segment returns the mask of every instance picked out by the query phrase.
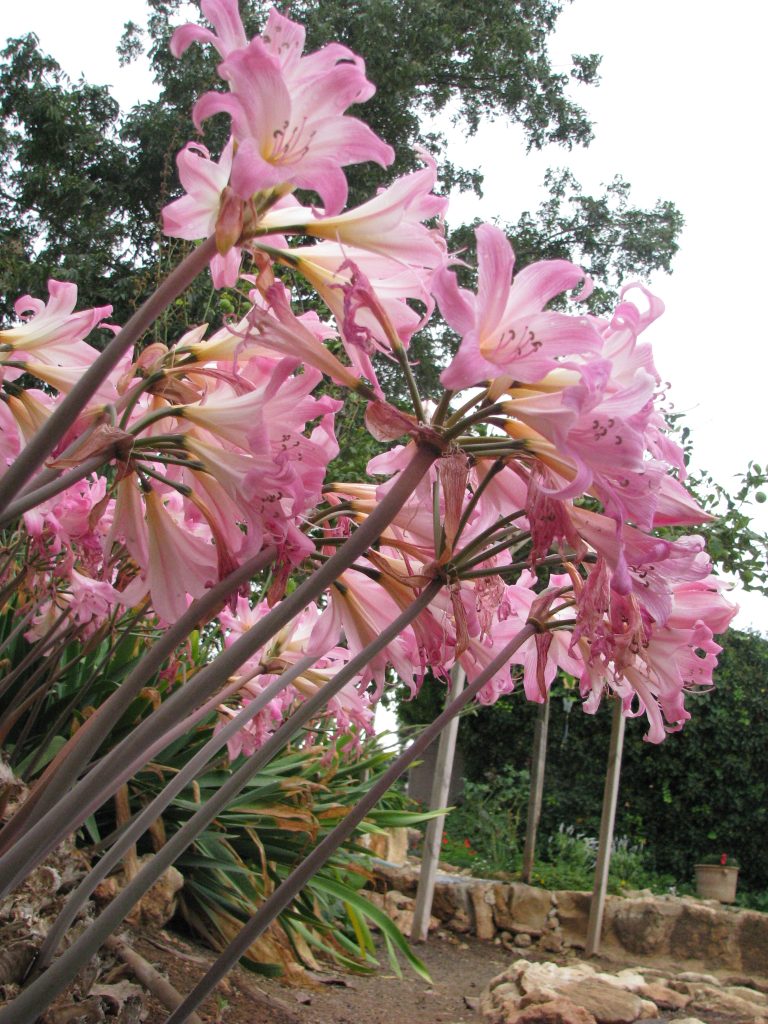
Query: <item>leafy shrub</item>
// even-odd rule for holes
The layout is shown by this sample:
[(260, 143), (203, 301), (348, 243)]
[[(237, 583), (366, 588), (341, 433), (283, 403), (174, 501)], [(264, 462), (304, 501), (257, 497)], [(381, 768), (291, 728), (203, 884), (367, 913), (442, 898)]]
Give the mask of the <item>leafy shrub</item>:
[[(726, 850), (741, 863), (740, 885), (757, 893), (768, 889), (768, 847), (762, 839), (768, 830), (768, 776), (765, 770), (765, 752), (768, 747), (768, 642), (757, 634), (730, 630), (718, 640), (723, 646), (714, 691), (687, 700), (693, 716), (681, 732), (670, 735), (662, 746), (641, 742), (645, 726), (638, 720), (628, 720), (616, 822), (617, 833), (641, 838), (649, 871), (675, 878), (679, 887), (693, 879), (693, 866), (704, 852)], [(573, 825), (580, 833), (598, 834), (610, 727), (609, 714), (585, 715), (580, 710), (574, 694), (559, 681), (553, 690), (539, 848), (543, 851), (548, 837), (556, 834), (561, 821)], [(519, 771), (529, 768), (536, 708), (514, 693), (462, 720), (458, 734), (469, 781), (482, 781), (488, 772), (509, 766)]]
[(463, 843), (470, 859), (465, 866), (471, 866), (475, 874), (492, 874), (517, 870), (522, 852), (523, 835), (522, 831), (529, 790), (529, 773), (506, 767), (496, 772), (490, 772), (482, 782), (466, 782), (462, 803), (447, 819), (447, 832), (450, 838)]

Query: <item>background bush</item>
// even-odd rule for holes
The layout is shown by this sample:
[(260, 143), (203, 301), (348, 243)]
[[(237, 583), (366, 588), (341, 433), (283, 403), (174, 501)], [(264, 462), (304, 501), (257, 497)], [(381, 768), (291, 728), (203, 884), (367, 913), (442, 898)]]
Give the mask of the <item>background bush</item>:
[[(720, 640), (724, 648), (716, 674), (717, 688), (708, 694), (691, 695), (687, 702), (693, 716), (681, 732), (669, 735), (660, 747), (643, 742), (644, 720), (628, 720), (615, 833), (642, 847), (649, 871), (673, 875), (679, 884), (693, 880), (693, 864), (704, 855), (725, 852), (736, 857), (741, 866), (740, 883), (753, 890), (768, 890), (768, 708), (768, 642), (757, 634), (730, 629)], [(598, 835), (611, 717), (603, 707), (594, 717), (581, 712), (576, 688), (559, 680), (553, 689), (546, 774), (538, 852), (540, 858), (547, 857), (547, 845), (562, 825), (587, 835)], [(465, 760), (466, 779), (471, 783), (487, 783), (488, 775), (529, 770), (536, 706), (525, 701), (521, 688), (492, 707), (479, 708), (460, 722), (459, 741)], [(400, 704), (401, 720), (410, 724), (425, 721), (444, 700), (444, 685), (434, 681), (427, 683), (417, 701)]]

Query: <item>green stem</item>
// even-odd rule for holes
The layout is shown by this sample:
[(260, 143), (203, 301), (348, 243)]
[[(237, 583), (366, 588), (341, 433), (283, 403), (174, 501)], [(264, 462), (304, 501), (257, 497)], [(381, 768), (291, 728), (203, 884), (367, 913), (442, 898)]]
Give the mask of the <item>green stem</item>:
[(398, 338), (395, 343), (395, 338), (390, 336), (390, 342), (392, 345), (394, 353), (400, 365), (404, 375), (409, 392), (416, 417), (420, 423), (424, 423), (426, 419), (425, 413), (416, 381), (409, 362), (406, 350)]
[(454, 549), (463, 531), (467, 524), (472, 513), (484, 491), (495, 476), (503, 469), (505, 464), (503, 460), (498, 460), (491, 465), (467, 504), (464, 509), (458, 524), (455, 538), (454, 539)]
[(459, 560), (465, 560), (475, 552), (480, 550), (484, 544), (492, 542), (497, 535), (506, 527), (516, 520), (525, 516), (525, 511), (522, 510), (500, 518), (493, 524), (480, 533), (462, 548), (456, 555), (454, 561)]
[(471, 398), (467, 401), (446, 420), (446, 426), (450, 428), (460, 421), (464, 414), (485, 400), (488, 394), (488, 387), (479, 394)]
[(498, 412), (503, 412), (503, 406), (499, 404), (491, 404), (479, 410), (475, 413), (459, 421), (446, 432), (445, 437), (446, 440), (452, 440), (457, 437), (469, 427), (476, 423), (485, 421), (488, 417), (492, 417)]
[(461, 573), (464, 569), (472, 569), (478, 564), (510, 549), (514, 543), (518, 547), (520, 542), (529, 534), (518, 531), (510, 530), (505, 538), (492, 546), (482, 551), (471, 558), (465, 559), (454, 560), (454, 566), (457, 571)]
[(438, 403), (431, 421), (433, 427), (438, 427), (442, 426), (445, 418), (449, 410), (451, 400), (454, 394), (454, 391), (446, 390), (443, 393)]

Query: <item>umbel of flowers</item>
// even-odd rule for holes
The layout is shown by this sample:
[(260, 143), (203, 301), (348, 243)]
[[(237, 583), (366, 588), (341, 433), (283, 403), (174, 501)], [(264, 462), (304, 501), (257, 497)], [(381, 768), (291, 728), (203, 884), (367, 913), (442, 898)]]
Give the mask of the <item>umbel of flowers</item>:
[[(396, 179), (365, 203), (348, 209), (345, 166), (370, 160), (387, 167), (394, 153), (366, 124), (344, 112), (374, 93), (361, 58), (337, 43), (305, 56), (303, 27), (271, 10), (261, 35), (248, 41), (234, 0), (202, 0), (210, 28), (185, 24), (174, 33), (170, 48), (179, 57), (192, 43), (216, 47), (223, 89), (200, 96), (191, 113), (196, 126), (213, 116), (229, 119), (230, 139), (217, 156), (189, 141), (176, 158), (183, 194), (162, 211), (166, 234), (201, 243), (123, 330), (109, 321), (110, 307), (76, 311), (76, 286), (52, 279), (47, 300), (25, 296), (16, 303), (18, 322), (0, 331), (0, 487), (4, 523), (26, 537), (30, 563), (23, 586), (29, 639), (45, 639), (66, 628), (86, 636), (111, 616), (138, 609), (169, 629), (160, 664), (197, 623), (217, 614), (224, 642), (222, 655), (182, 686), (94, 773), (77, 780), (95, 748), (76, 736), (18, 824), (0, 836), (7, 889), (171, 736), (181, 717), (217, 706), (230, 755), (258, 757), (302, 711), (326, 706), (339, 730), (371, 728), (372, 708), (393, 673), (415, 693), (427, 668), (444, 679), (458, 662), (468, 675), (468, 695), (489, 703), (521, 684), (528, 699), (542, 702), (559, 668), (577, 677), (586, 712), (615, 695), (628, 716), (645, 715), (652, 743), (685, 724), (685, 693), (710, 684), (719, 648), (713, 638), (734, 614), (697, 535), (660, 536), (659, 527), (696, 527), (708, 518), (685, 489), (682, 452), (666, 432), (660, 379), (643, 332), (664, 311), (661, 302), (639, 285), (626, 288), (612, 316), (603, 320), (581, 310), (591, 284), (579, 267), (558, 259), (515, 269), (514, 251), (502, 231), (488, 223), (477, 228), (477, 291), (461, 288), (442, 228), (448, 201), (434, 194), (437, 167), (421, 152), (422, 169)], [(153, 339), (152, 321), (208, 263), (216, 288), (237, 286), (249, 296), (246, 314), (200, 324), (169, 346)], [(366, 428), (388, 448), (370, 462), (366, 480), (329, 481), (326, 468), (339, 452), (334, 425), (342, 405), (323, 384), (367, 402)], [(408, 344), (438, 311), (461, 340), (436, 395), (420, 395), (409, 364)], [(398, 364), (411, 407), (391, 402), (376, 376), (381, 359)], [(285, 270), (319, 298), (325, 312), (296, 313)], [(101, 356), (91, 342), (94, 330), (113, 334)], [(550, 309), (552, 301), (575, 291), (569, 312)]]

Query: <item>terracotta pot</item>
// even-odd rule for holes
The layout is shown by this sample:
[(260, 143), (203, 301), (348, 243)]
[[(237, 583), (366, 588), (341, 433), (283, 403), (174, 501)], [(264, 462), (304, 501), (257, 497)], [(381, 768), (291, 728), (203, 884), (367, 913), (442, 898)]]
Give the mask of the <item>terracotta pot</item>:
[(696, 864), (695, 869), (697, 893), (700, 898), (707, 899), (714, 899), (724, 903), (731, 903), (735, 901), (739, 867), (716, 864)]

